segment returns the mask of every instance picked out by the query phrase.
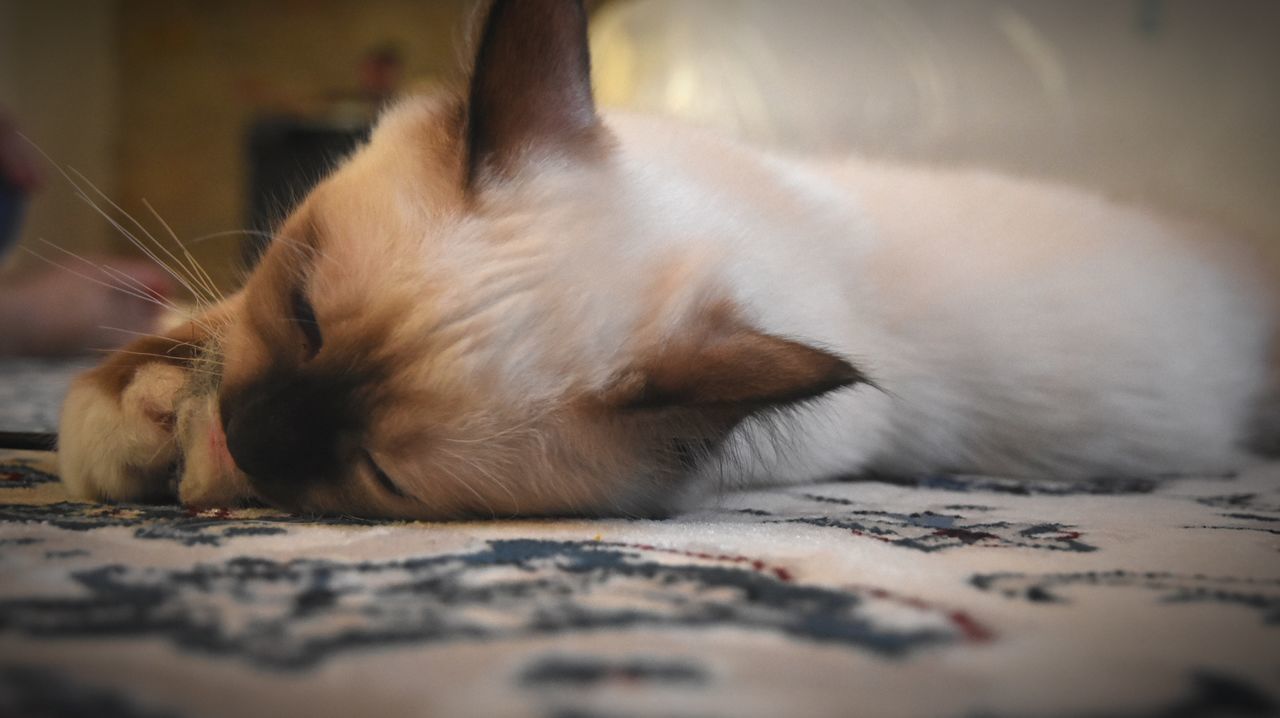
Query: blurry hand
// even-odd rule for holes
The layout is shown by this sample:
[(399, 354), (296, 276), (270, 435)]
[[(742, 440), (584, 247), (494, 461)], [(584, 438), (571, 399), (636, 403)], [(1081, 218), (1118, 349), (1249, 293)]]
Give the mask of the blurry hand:
[[(148, 293), (150, 300), (130, 295), (57, 269), (38, 271), (0, 287), (0, 355), (48, 356), (78, 354), (92, 350), (117, 348), (136, 338), (135, 332), (149, 333), (155, 331), (164, 309), (162, 302), (174, 295), (175, 284), (163, 270), (146, 261), (125, 259), (96, 261), (131, 277), (147, 291), (135, 290), (134, 294)], [(104, 271), (89, 269), (84, 274), (109, 285), (119, 286), (122, 282)]]
[(11, 120), (0, 107), (0, 184), (6, 184), (17, 189), (25, 195), (37, 190), (42, 183), (43, 177), (33, 149), (17, 132)]

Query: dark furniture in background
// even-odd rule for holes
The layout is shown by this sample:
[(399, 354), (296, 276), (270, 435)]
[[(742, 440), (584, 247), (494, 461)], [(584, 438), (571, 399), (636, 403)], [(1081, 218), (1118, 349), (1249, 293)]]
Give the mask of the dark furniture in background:
[[(336, 164), (359, 143), (368, 138), (370, 125), (348, 125), (291, 117), (276, 117), (258, 120), (250, 128), (247, 139), (249, 163), (248, 227), (258, 232), (271, 233), (311, 188), (328, 174)], [(244, 259), (250, 268), (270, 242), (265, 235), (247, 236), (242, 249)]]
[(10, 248), (17, 243), (18, 236), (26, 201), (26, 196), (21, 190), (0, 178), (0, 259), (5, 256)]

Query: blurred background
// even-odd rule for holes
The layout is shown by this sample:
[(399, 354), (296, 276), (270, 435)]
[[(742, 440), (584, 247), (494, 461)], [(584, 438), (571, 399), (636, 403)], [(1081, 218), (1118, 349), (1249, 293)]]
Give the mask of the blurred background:
[[(596, 85), (601, 104), (676, 115), (759, 142), (803, 153), (857, 153), (927, 162), (979, 164), (1094, 186), (1116, 196), (1212, 220), (1263, 240), (1280, 257), (1280, 4), (1272, 0), (707, 0), (605, 0), (591, 4)], [(192, 250), (219, 285), (233, 286), (246, 238), (222, 233), (264, 226), (364, 132), (379, 106), (396, 92), (436, 85), (455, 77), (472, 3), (462, 0), (0, 0), (0, 105), (17, 127), (55, 161), (76, 168), (127, 211), (157, 229), (144, 198), (184, 240), (203, 238)], [(80, 253), (129, 253), (127, 242), (46, 165), (44, 182), (31, 197), (18, 233), (28, 247), (41, 238)], [(9, 250), (10, 273), (31, 258)]]

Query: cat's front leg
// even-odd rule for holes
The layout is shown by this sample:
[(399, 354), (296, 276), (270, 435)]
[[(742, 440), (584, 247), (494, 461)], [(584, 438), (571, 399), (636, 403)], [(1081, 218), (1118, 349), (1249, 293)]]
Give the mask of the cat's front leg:
[(203, 370), (196, 366), (210, 339), (208, 314), (162, 335), (142, 338), (108, 357), (104, 363), (75, 379), (62, 408), (59, 431), (58, 460), (62, 479), (76, 498), (98, 501), (149, 501), (174, 500), (172, 484), (184, 453), (177, 433), (179, 403), (191, 393), (191, 383)]

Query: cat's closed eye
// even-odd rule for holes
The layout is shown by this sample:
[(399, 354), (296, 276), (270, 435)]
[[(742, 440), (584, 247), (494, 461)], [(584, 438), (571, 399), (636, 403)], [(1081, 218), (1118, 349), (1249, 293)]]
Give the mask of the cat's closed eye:
[(323, 336), (313, 307), (300, 286), (293, 290), (290, 301), (291, 309), (290, 320), (299, 330), (303, 340), (302, 347), (304, 361), (316, 357), (323, 344)]
[(364, 450), (362, 455), (367, 466), (371, 471), (377, 483), (389, 493), (398, 498), (403, 498), (407, 495), (386, 472), (381, 467), (376, 461), (368, 450)]

